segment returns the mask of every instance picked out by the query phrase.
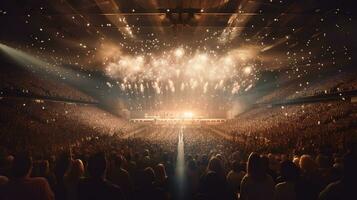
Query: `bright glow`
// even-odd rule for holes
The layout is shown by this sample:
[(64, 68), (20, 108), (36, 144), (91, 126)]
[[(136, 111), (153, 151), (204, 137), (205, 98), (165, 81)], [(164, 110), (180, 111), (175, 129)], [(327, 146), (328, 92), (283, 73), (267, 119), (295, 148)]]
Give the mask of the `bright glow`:
[[(236, 70), (238, 66), (242, 68), (246, 66), (248, 61), (252, 61), (253, 57), (252, 55), (253, 50), (249, 49), (235, 49), (222, 55), (218, 55), (213, 51), (208, 51), (204, 52), (198, 51), (194, 53), (187, 53), (184, 48), (180, 47), (167, 52), (157, 55), (150, 54), (145, 56), (145, 54), (139, 56), (123, 55), (120, 51), (119, 55), (107, 60), (117, 60), (108, 63), (106, 67), (106, 74), (112, 78), (127, 79), (131, 81), (144, 80), (158, 81), (179, 80), (189, 80), (194, 79), (202, 85), (207, 81), (213, 81), (228, 80), (234, 78), (236, 79), (239, 74)], [(247, 68), (246, 73), (249, 74), (253, 72)], [(178, 58), (182, 58), (184, 56), (188, 59), (176, 59)]]
[(110, 63), (106, 69), (106, 73), (111, 76), (114, 77), (120, 77), (123, 73), (127, 75), (128, 76), (135, 76), (138, 72), (139, 74), (144, 66), (144, 61), (145, 63), (144, 57), (140, 56), (134, 57), (127, 56), (123, 56), (117, 63)]
[[(185, 159), (184, 146), (184, 142), (183, 133), (184, 129), (182, 126), (180, 129), (178, 141), (177, 150), (177, 156), (176, 171), (176, 175), (177, 179), (176, 179), (179, 191), (180, 191), (179, 194), (183, 194), (184, 185), (185, 179)], [(182, 197), (178, 199), (183, 199)]]
[(194, 113), (189, 111), (183, 113), (183, 118), (193, 118), (194, 117)]
[(255, 54), (256, 54), (254, 48), (251, 48), (247, 47), (249, 48), (239, 49), (235, 49), (230, 52), (230, 56), (231, 55), (240, 60), (241, 61), (247, 61), (254, 58)]
[(243, 71), (246, 75), (249, 75), (252, 71), (252, 67), (248, 66), (244, 68)]
[(205, 54), (198, 54), (198, 55), (194, 57), (189, 61), (189, 65), (196, 71), (201, 71), (206, 66), (208, 66), (208, 56)]
[[(255, 49), (251, 47), (243, 47), (231, 50), (225, 53), (218, 53), (213, 50), (204, 50), (206, 51), (193, 50), (186, 47), (177, 47), (170, 50), (155, 54), (137, 53), (134, 55), (125, 55), (118, 49), (119, 55), (107, 60), (105, 71), (108, 76), (117, 80), (118, 86), (126, 95), (139, 94), (143, 96), (152, 91), (158, 95), (165, 95), (169, 93), (190, 92), (200, 92), (206, 96), (214, 94), (218, 91), (227, 92), (231, 94), (237, 94), (241, 91), (247, 88), (248, 85), (255, 82), (256, 78), (253, 73), (255, 71), (252, 63), (260, 58), (255, 57)], [(161, 102), (157, 102), (155, 106), (161, 105)], [(190, 113), (184, 117), (191, 118)]]
[(234, 64), (233, 59), (229, 56), (228, 56), (223, 59), (224, 63), (224, 64), (229, 66)]
[(180, 48), (176, 49), (174, 53), (177, 58), (180, 58), (185, 54), (184, 49)]

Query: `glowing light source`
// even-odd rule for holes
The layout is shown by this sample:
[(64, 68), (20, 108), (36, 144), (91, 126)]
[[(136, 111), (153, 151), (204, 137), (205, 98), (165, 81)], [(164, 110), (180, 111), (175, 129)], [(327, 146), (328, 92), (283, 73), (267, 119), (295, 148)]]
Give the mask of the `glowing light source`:
[(183, 118), (193, 118), (194, 114), (193, 112), (187, 111), (183, 113)]
[(233, 63), (233, 61), (231, 57), (228, 56), (224, 58), (224, 64), (228, 65), (232, 65)]
[[(250, 83), (254, 83), (255, 76), (250, 76), (256, 71), (253, 58), (254, 51), (249, 48), (238, 48), (222, 54), (219, 54), (213, 50), (204, 50), (206, 51), (196, 50), (195, 52), (187, 47), (180, 46), (161, 53), (148, 54), (142, 53), (133, 55), (123, 54), (120, 48), (117, 49), (119, 55), (108, 59), (105, 70), (106, 74), (112, 78), (118, 79), (119, 82), (124, 81), (124, 85), (118, 85), (122, 92), (127, 92), (126, 95), (133, 94), (139, 94), (151, 98), (149, 94), (151, 90), (156, 95), (164, 95), (177, 93), (194, 91), (196, 92), (200, 91), (207, 96), (214, 97), (211, 95), (218, 91), (227, 92), (233, 95), (245, 90)], [(186, 112), (182, 111), (179, 116), (183, 119), (195, 117), (191, 112)], [(158, 101), (157, 105), (161, 104), (162, 101)], [(125, 80), (129, 81), (126, 84)]]
[(183, 49), (181, 48), (177, 48), (179, 49), (176, 49), (174, 53), (177, 58), (181, 58), (184, 54), (185, 53)]
[(248, 66), (244, 68), (243, 67), (243, 72), (247, 75), (249, 75), (252, 71), (252, 67)]
[(183, 132), (184, 128), (182, 127), (181, 126), (179, 134), (179, 138), (177, 148), (177, 155), (176, 172), (178, 188), (180, 192), (178, 193), (181, 195), (179, 199), (184, 199), (182, 196), (184, 187), (185, 179), (185, 162), (184, 143)]

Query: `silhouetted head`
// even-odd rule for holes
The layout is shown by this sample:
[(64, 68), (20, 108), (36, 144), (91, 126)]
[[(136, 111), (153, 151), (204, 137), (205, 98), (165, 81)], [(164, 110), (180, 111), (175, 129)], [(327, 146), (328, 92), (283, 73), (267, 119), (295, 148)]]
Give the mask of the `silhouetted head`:
[(236, 161), (233, 161), (232, 166), (232, 170), (237, 173), (241, 171), (240, 162)]
[(356, 155), (352, 153), (349, 153), (345, 155), (343, 161), (344, 167), (343, 176), (343, 180), (349, 182), (355, 182), (357, 178), (357, 157)]
[(197, 170), (197, 164), (195, 160), (190, 160), (188, 163), (188, 169), (193, 171)]
[(50, 165), (48, 160), (44, 160), (40, 162), (38, 166), (39, 174), (41, 176), (45, 176), (49, 173), (50, 169)]
[(91, 156), (90, 157), (88, 161), (88, 171), (91, 176), (95, 178), (99, 178), (104, 177), (105, 171), (106, 171), (107, 163), (106, 159), (105, 154), (101, 152), (102, 153), (97, 153)]
[(32, 168), (32, 159), (29, 155), (25, 154), (19, 154), (17, 155), (16, 155), (13, 161), (12, 168), (12, 176), (15, 178), (23, 178), (29, 176), (31, 172)]
[(262, 164), (263, 167), (265, 172), (267, 172), (267, 170), (268, 170), (270, 165), (270, 161), (268, 157), (264, 156), (261, 156), (261, 160)]
[(84, 166), (83, 162), (79, 159), (77, 159), (73, 161), (70, 169), (68, 175), (69, 176), (72, 178), (79, 178), (83, 176), (84, 172)]
[(143, 172), (142, 183), (144, 185), (148, 185), (146, 186), (153, 184), (154, 180), (155, 182), (156, 177), (154, 171), (151, 167), (146, 167), (148, 168), (145, 168)]
[(300, 159), (300, 163), (299, 163), (301, 170), (305, 173), (309, 173), (313, 172), (317, 169), (317, 165), (316, 164), (310, 155), (302, 155)]
[(159, 164), (157, 165), (156, 165), (154, 169), (155, 169), (156, 180), (157, 179), (159, 181), (163, 181), (167, 179), (167, 175), (166, 173), (165, 166), (163, 164)]
[(300, 157), (298, 156), (294, 156), (293, 161), (294, 164), (299, 167)]
[(219, 174), (223, 173), (223, 168), (221, 163), (221, 159), (220, 161), (217, 157), (212, 157), (209, 162), (208, 165), (208, 171), (213, 171)]
[(115, 155), (114, 157), (114, 161), (115, 167), (121, 168), (120, 167), (122, 166), (123, 160), (122, 156), (120, 155)]
[(293, 162), (289, 161), (283, 161), (280, 165), (280, 170), (281, 174), (285, 181), (297, 181), (300, 172), (299, 169)]
[(67, 172), (71, 162), (71, 156), (70, 152), (62, 152), (58, 157), (56, 161), (55, 170), (55, 174), (59, 182), (60, 181), (63, 179), (63, 178), (66, 172)]
[(149, 156), (150, 154), (148, 149), (145, 149), (143, 153), (143, 156)]
[(261, 179), (265, 177), (265, 170), (264, 165), (260, 156), (259, 155), (259, 154), (252, 152), (254, 153), (251, 153), (248, 159), (247, 167), (247, 171), (248, 175), (254, 178), (255, 179)]
[(315, 160), (316, 163), (319, 169), (320, 168), (326, 169), (330, 167), (329, 158), (327, 156), (323, 155), (321, 155), (321, 154), (317, 156)]

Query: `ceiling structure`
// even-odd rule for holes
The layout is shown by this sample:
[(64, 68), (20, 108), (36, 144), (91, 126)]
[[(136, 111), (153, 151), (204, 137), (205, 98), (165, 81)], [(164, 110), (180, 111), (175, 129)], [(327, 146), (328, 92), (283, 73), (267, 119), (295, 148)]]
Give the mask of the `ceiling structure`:
[[(130, 106), (132, 110), (154, 109), (163, 104), (182, 106), (182, 102), (189, 102), (191, 108), (200, 105), (202, 101), (230, 102), (234, 96), (249, 91), (262, 78), (261, 74), (266, 71), (284, 73), (290, 70), (310, 75), (326, 68), (339, 69), (352, 64), (352, 48), (356, 46), (356, 40), (353, 36), (355, 24), (352, 1), (308, 0), (295, 1), (291, 0), (56, 0), (50, 1), (40, 0), (28, 1), (6, 0), (0, 2), (0, 43), (26, 52), (47, 62), (61, 66), (69, 66), (84, 73), (99, 73), (106, 77), (105, 86), (117, 88), (116, 93), (123, 93), (125, 97), (130, 100)], [(142, 105), (150, 98), (156, 99), (149, 105)], [(186, 99), (193, 96), (201, 96), (191, 101)], [(176, 102), (178, 95), (181, 103)], [(189, 93), (186, 88), (192, 88)], [(228, 109), (222, 105), (222, 110)], [(296, 73), (292, 76), (300, 76)]]

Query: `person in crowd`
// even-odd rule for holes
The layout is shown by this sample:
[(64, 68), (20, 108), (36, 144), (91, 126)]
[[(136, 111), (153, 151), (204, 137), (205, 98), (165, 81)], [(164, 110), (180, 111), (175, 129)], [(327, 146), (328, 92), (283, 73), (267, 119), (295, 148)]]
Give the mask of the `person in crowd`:
[(280, 178), (283, 182), (278, 183), (275, 187), (275, 200), (297, 200), (297, 190), (300, 172), (299, 169), (293, 162), (289, 161), (283, 161), (280, 165), (280, 170), (281, 178)]
[(332, 158), (331, 160), (328, 156), (321, 153), (317, 155), (315, 159), (315, 162), (317, 165), (318, 174), (320, 175), (323, 185), (327, 185), (328, 183), (332, 182), (331, 178), (332, 162)]
[(175, 169), (174, 171), (174, 165), (172, 161), (172, 155), (167, 152), (163, 152), (162, 159), (162, 163), (165, 167), (165, 170), (168, 176), (173, 176), (175, 172), (174, 173)]
[(233, 161), (232, 165), (232, 169), (228, 172), (227, 177), (226, 177), (228, 185), (232, 191), (236, 194), (238, 194), (240, 190), (240, 185), (243, 178), (245, 174), (245, 173), (241, 167), (241, 164), (237, 161)]
[(293, 159), (293, 161), (292, 161), (295, 165), (299, 167), (300, 165), (299, 166), (300, 161), (300, 157), (298, 156), (294, 156)]
[(188, 191), (187, 191), (189, 196), (192, 197), (197, 193), (199, 185), (199, 181), (200, 177), (197, 164), (195, 160), (193, 159), (192, 159), (188, 161), (186, 173), (188, 174), (186, 175), (187, 179)]
[(9, 179), (5, 176), (0, 175), (0, 187), (6, 185)]
[(155, 188), (155, 193), (156, 193), (158, 198), (163, 199), (169, 199), (169, 181), (168, 177), (166, 173), (165, 165), (161, 163), (160, 163), (156, 165), (154, 169), (155, 175), (155, 180), (154, 184)]
[(162, 164), (160, 163), (156, 165), (154, 169), (155, 175), (155, 183), (156, 187), (159, 187), (165, 189), (163, 190), (167, 190), (168, 184), (168, 177), (166, 173), (165, 166)]
[(88, 163), (88, 169), (89, 177), (84, 179), (79, 182), (78, 190), (78, 194), (79, 200), (99, 200), (103, 199), (110, 200), (121, 200), (125, 199), (122, 191), (119, 186), (115, 185), (110, 182), (105, 178), (105, 174), (107, 166), (107, 161), (104, 153), (100, 152), (93, 155), (89, 158)]
[(59, 156), (56, 161), (54, 171), (56, 182), (54, 189), (56, 200), (67, 200), (66, 193), (67, 195), (66, 190), (64, 182), (64, 177), (67, 172), (68, 169), (72, 160), (71, 158), (71, 154), (68, 152), (61, 152)]
[(271, 176), (266, 173), (266, 168), (262, 159), (257, 153), (251, 153), (248, 159), (247, 168), (247, 174), (243, 178), (240, 189), (240, 200), (270, 200), (274, 199), (274, 188), (275, 184)]
[(127, 199), (132, 199), (133, 185), (131, 178), (129, 174), (126, 170), (122, 168), (122, 164), (123, 158), (121, 155), (114, 155), (112, 159), (112, 163), (111, 168), (108, 172), (107, 178), (113, 183), (119, 186), (122, 190)]
[(82, 160), (78, 159), (74, 159), (76, 160), (73, 160), (71, 165), (67, 173), (65, 174), (64, 179), (64, 183), (66, 194), (66, 196), (67, 200), (77, 200), (78, 198), (78, 185), (80, 181), (84, 174), (84, 166)]
[(340, 180), (332, 183), (327, 186), (319, 195), (319, 200), (338, 200), (342, 199), (347, 200), (352, 200), (357, 199), (356, 187), (357, 173), (357, 158), (356, 154), (350, 153), (349, 153), (344, 156), (343, 166), (344, 164), (343, 176)]
[[(357, 145), (349, 144), (351, 131), (347, 130), (342, 132), (326, 130), (329, 134), (318, 134), (311, 129), (300, 128), (303, 132), (298, 134), (289, 130), (295, 125), (292, 117), (287, 127), (280, 121), (277, 127), (269, 127), (269, 123), (260, 123), (258, 131), (249, 125), (243, 125), (249, 122), (236, 123), (236, 119), (232, 126), (247, 126), (243, 132), (233, 132), (238, 137), (236, 141), (224, 139), (214, 133), (210, 133), (211, 126), (205, 126), (201, 128), (186, 126), (184, 136), (185, 160), (184, 195), (180, 196), (176, 194), (180, 191), (175, 171), (177, 152), (177, 129), (172, 127), (159, 129), (149, 127), (143, 134), (139, 134), (134, 138), (122, 139), (119, 133), (114, 135), (98, 133), (98, 129), (88, 132), (81, 125), (75, 133), (68, 132), (60, 134), (50, 131), (48, 143), (43, 143), (42, 139), (48, 139), (32, 133), (26, 134), (26, 140), (20, 134), (15, 141), (27, 141), (22, 145), (5, 144), (9, 149), (0, 154), (0, 192), (0, 199), (4, 198), (10, 185), (20, 178), (12, 177), (12, 164), (15, 157), (11, 156), (22, 149), (30, 149), (34, 158), (39, 158), (33, 162), (38, 163), (34, 175), (47, 178), (48, 174), (55, 174), (54, 185), (47, 179), (50, 186), (55, 193), (55, 198), (60, 200), (75, 199), (106, 199), (106, 195), (115, 196), (120, 196), (120, 190), (124, 198), (136, 200), (147, 199), (164, 200), (169, 199), (175, 200), (179, 197), (190, 200), (200, 197), (205, 200), (218, 199), (228, 200), (237, 198), (237, 191), (241, 192), (240, 199), (272, 199), (272, 195), (277, 199), (317, 199), (319, 194), (321, 199), (338, 199), (337, 194), (345, 191), (346, 195), (354, 196), (350, 194), (353, 177), (353, 173), (347, 170), (343, 173), (344, 160), (342, 154), (349, 151), (355, 153)], [(126, 155), (109, 157), (108, 168), (101, 176), (102, 169), (106, 169), (106, 161), (91, 158), (103, 150), (111, 155)], [(294, 165), (301, 168), (299, 178), (295, 179), (291, 163), (280, 167), (281, 161), (287, 161), (294, 158)], [(333, 143), (337, 139), (341, 139), (332, 152), (321, 149), (324, 143)], [(233, 161), (244, 163), (239, 171), (240, 179), (236, 177), (238, 163), (233, 164), (232, 171), (226, 171)], [(127, 176), (132, 180), (132, 198), (125, 188)], [(246, 159), (252, 150), (260, 152), (268, 158), (257, 155), (250, 155), (246, 168)], [(62, 154), (63, 146), (69, 146), (74, 150), (70, 153)], [(51, 158), (49, 168), (47, 162), (41, 165), (43, 158)], [(115, 178), (117, 174), (126, 170), (123, 177)], [(72, 157), (81, 159), (83, 163), (77, 160), (72, 161)], [(245, 168), (250, 172), (243, 176)], [(303, 152), (310, 155), (301, 156)], [(332, 169), (332, 161), (336, 162)], [(274, 181), (279, 184), (274, 187)], [(275, 179), (278, 173), (281, 176)], [(340, 199), (348, 197), (343, 195)], [(306, 113), (310, 109), (305, 108)]]
[(25, 199), (48, 200), (54, 200), (54, 195), (51, 189), (49, 184), (45, 178), (41, 177), (36, 177), (34, 178), (30, 177), (33, 165), (31, 157), (25, 154), (19, 154), (14, 157), (11, 172), (11, 177), (7, 184), (4, 187), (3, 193), (2, 195), (3, 199), (8, 200), (21, 200)]
[(150, 151), (147, 149), (145, 149), (142, 156), (141, 165), (142, 168), (150, 167), (151, 166), (151, 162)]
[(52, 189), (55, 187), (56, 180), (54, 174), (51, 172), (50, 168), (50, 164), (48, 160), (42, 160), (37, 163), (37, 171), (35, 175), (34, 173), (34, 177), (42, 177), (46, 178), (46, 179), (50, 185)]
[(318, 197), (319, 191), (321, 191), (322, 187), (322, 180), (318, 171), (317, 165), (310, 155), (302, 155), (299, 163), (301, 171), (302, 186), (303, 186), (301, 193), (303, 199), (312, 200), (317, 199)]
[(200, 159), (199, 158), (197, 165), (198, 163), (198, 168), (199, 174), (202, 174), (206, 172), (209, 160), (207, 155), (202, 155)]
[(1, 156), (0, 157), (0, 175), (4, 176), (6, 177), (10, 175), (11, 167), (12, 163), (14, 159), (14, 156), (13, 155), (9, 155), (3, 156), (5, 155)]
[(156, 178), (155, 179), (155, 174), (154, 170), (150, 167), (148, 167), (143, 170), (140, 171), (139, 176), (137, 192), (134, 193), (136, 194), (135, 197), (137, 199), (154, 199), (155, 195), (155, 187), (154, 183)]
[(12, 164), (13, 159), (11, 159), (11, 165), (9, 162), (8, 156), (6, 156), (4, 151), (5, 149), (0, 146), (0, 197), (3, 194), (4, 190), (4, 186), (8, 183), (9, 179), (8, 177), (9, 175), (9, 171), (10, 167)]
[(200, 191), (205, 198), (211, 200), (228, 199), (226, 200), (232, 199), (236, 199), (234, 193), (229, 190), (225, 177), (224, 170), (221, 161), (216, 157), (212, 157), (209, 162), (207, 168), (206, 172), (203, 176), (201, 180), (201, 182)]
[(137, 163), (132, 159), (132, 155), (130, 153), (126, 153), (125, 156), (126, 161), (127, 159), (128, 169), (127, 167), (128, 172), (130, 175), (135, 176), (137, 171)]
[(271, 168), (272, 164), (271, 166), (271, 160), (273, 159), (270, 159), (266, 156), (262, 156), (261, 159), (263, 163), (265, 170), (266, 168), (266, 173), (271, 176), (274, 181), (276, 180), (278, 176), (276, 171)]
[[(9, 180), (8, 177), (0, 175), (0, 195), (1, 197), (4, 193), (5, 189), (5, 185), (7, 184)], [(0, 198), (1, 200), (2, 198), (0, 197)]]

